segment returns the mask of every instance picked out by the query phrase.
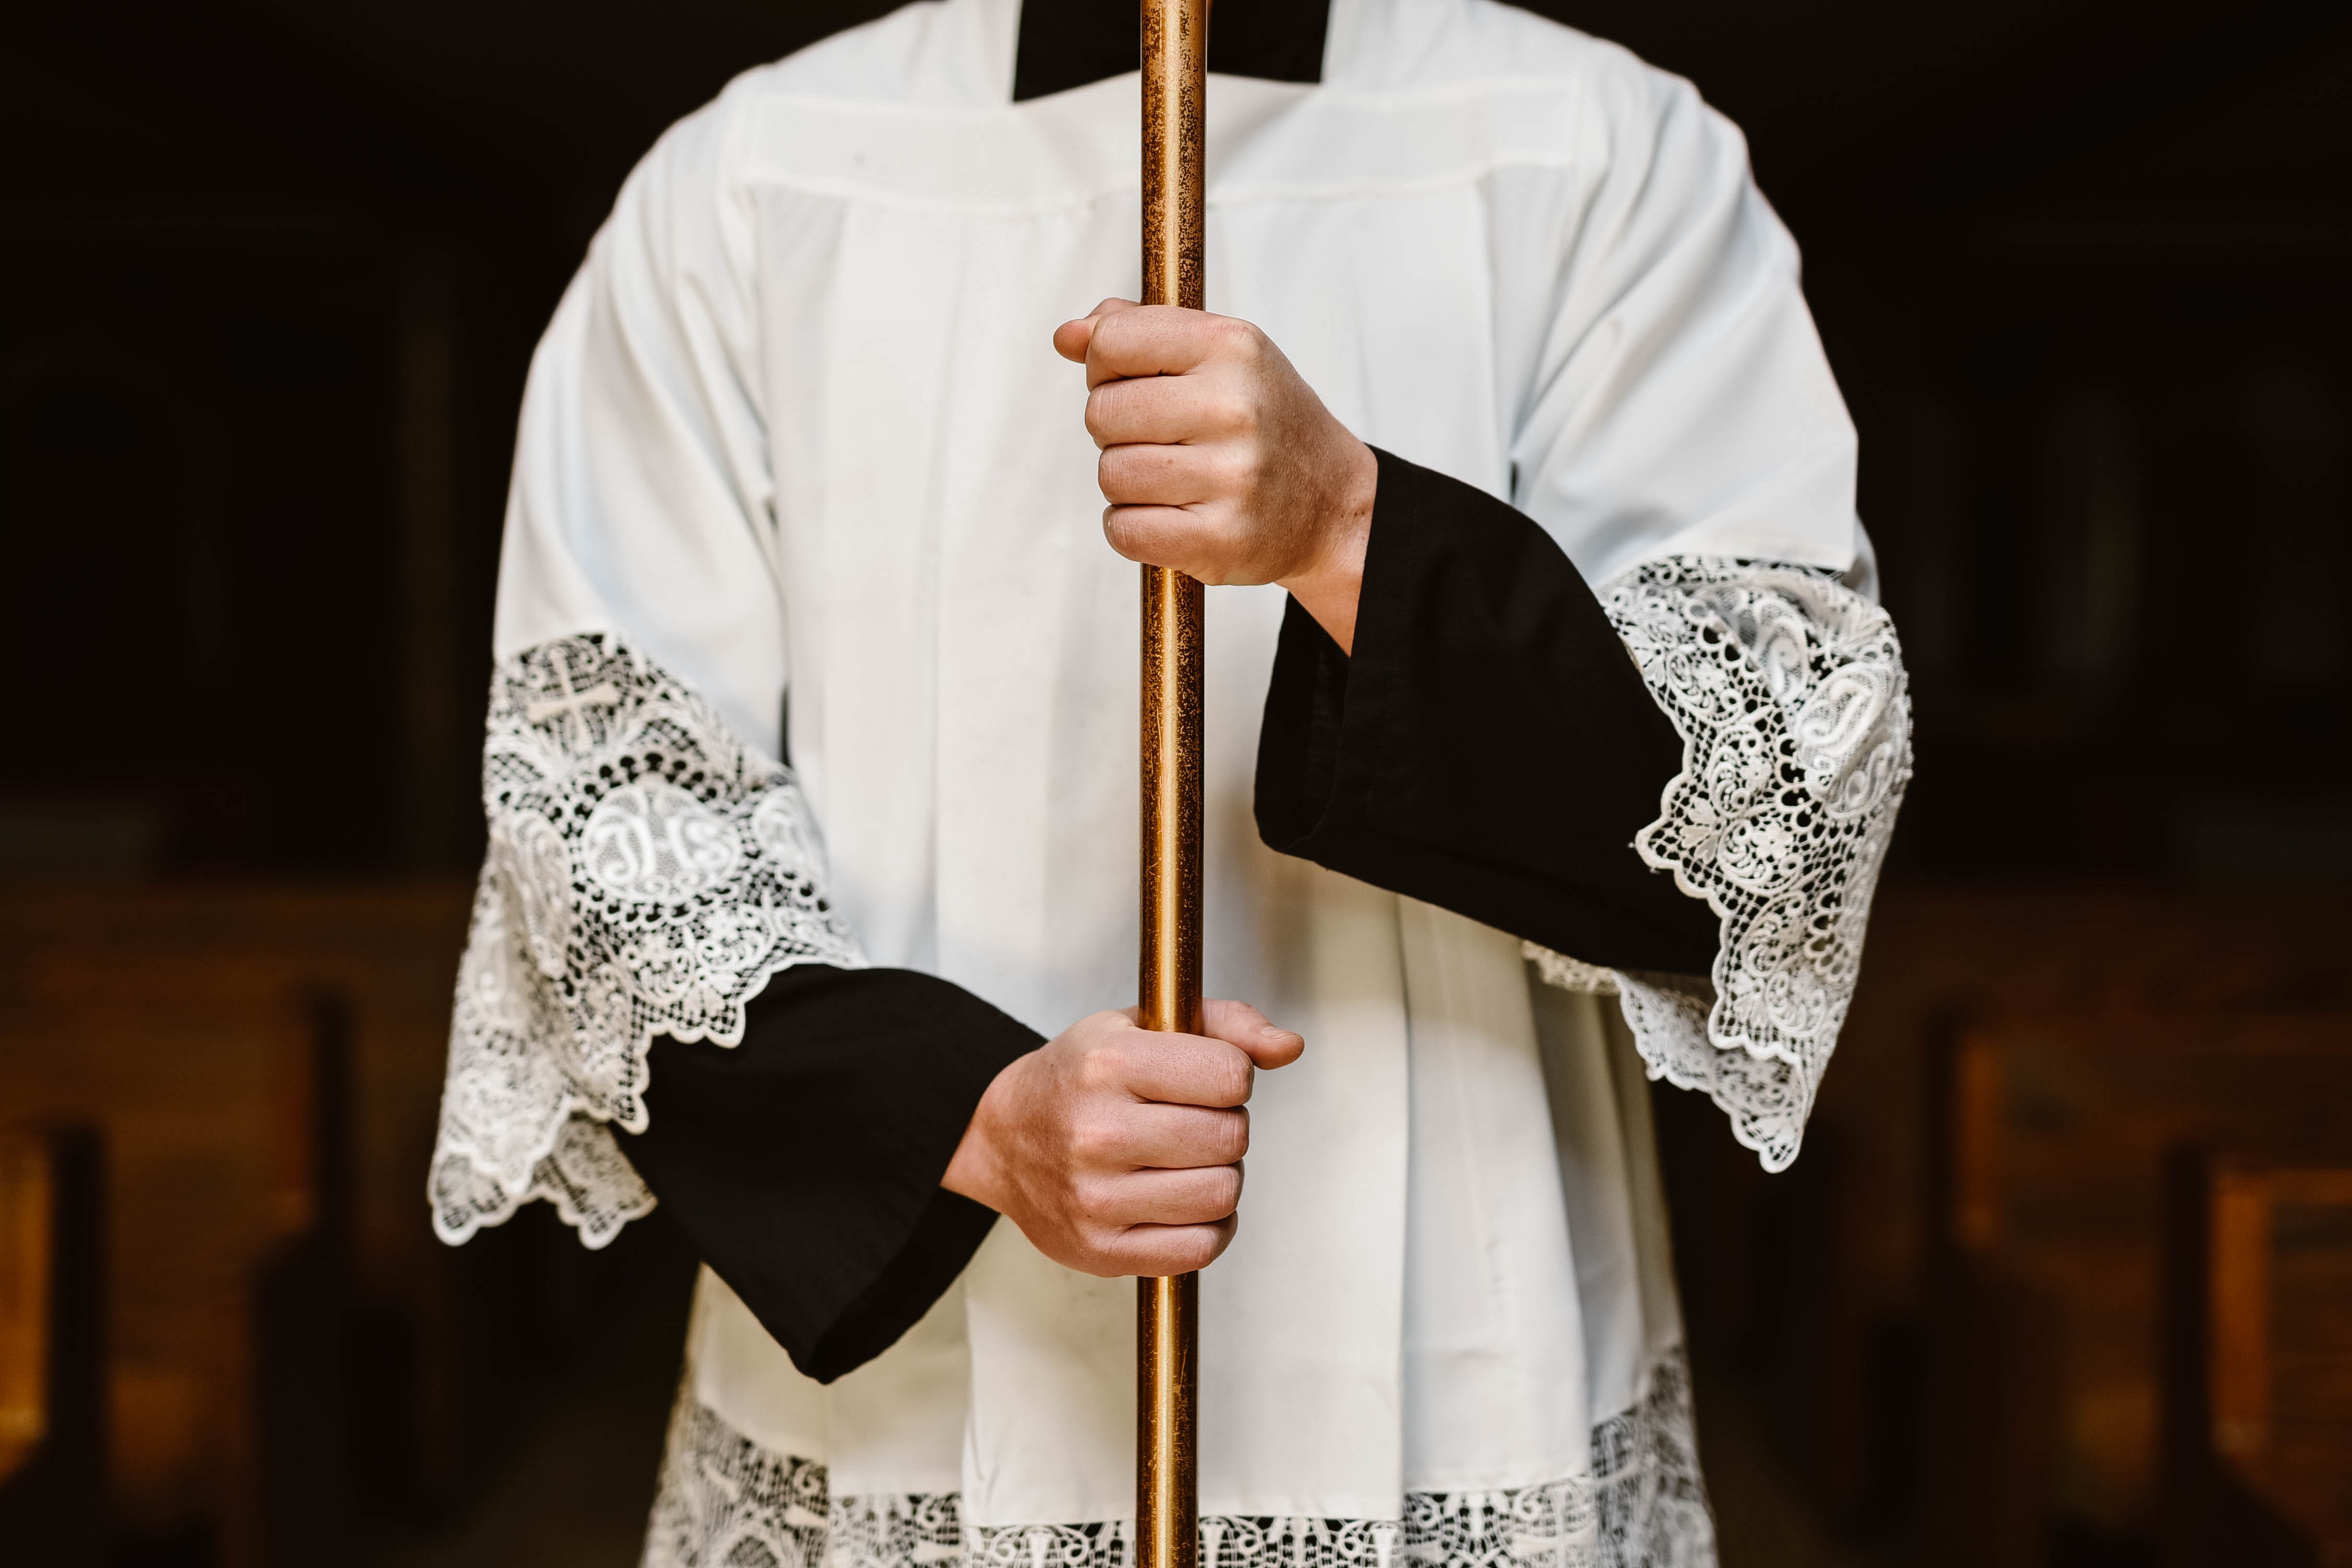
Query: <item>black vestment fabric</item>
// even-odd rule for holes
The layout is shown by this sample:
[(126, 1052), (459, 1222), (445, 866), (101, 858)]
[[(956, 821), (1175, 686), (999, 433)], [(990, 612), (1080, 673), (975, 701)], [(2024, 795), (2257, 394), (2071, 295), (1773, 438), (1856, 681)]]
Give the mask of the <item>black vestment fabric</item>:
[[(1020, 19), (1013, 89), (1015, 102), (1050, 95), (1138, 69), (1140, 51), (1140, 6), (1108, 0), (1024, 0)], [(1328, 24), (1328, 0), (1230, 0), (1212, 11), (1207, 67), (1213, 72), (1276, 80), (1319, 83)]]
[[(1639, 861), (1631, 840), (1659, 814), (1661, 790), (1681, 763), (1681, 745), (1588, 585), (1549, 536), (1517, 510), (1464, 483), (1379, 452), (1380, 475), (1351, 659), (1294, 602), (1286, 609), (1262, 725), (1255, 808), (1267, 844), (1601, 966), (1706, 973), (1717, 944), (1717, 917)], [(734, 1048), (658, 1038), (652, 1048), (647, 1132), (623, 1138), (629, 1159), (709, 1262), (807, 1374), (826, 1382), (872, 1359), (912, 1326), (970, 1260), (996, 1216), (937, 1184), (995, 1072), (1041, 1042), (1037, 1033), (955, 984), (911, 971), (804, 965), (780, 972), (748, 1005), (745, 1039)]]
[(827, 1383), (884, 1351), (917, 1321), (968, 1263), (997, 1215), (938, 1185), (983, 1092), (1001, 1068), (1041, 1042), (1036, 1033), (962, 988), (922, 973), (894, 969), (844, 970), (813, 963), (780, 971), (746, 1006), (744, 1038), (734, 1047), (656, 1037), (648, 1055), (647, 1130), (620, 1136), (627, 1158), (709, 1265), (731, 1287), (805, 1373)]
[(1523, 513), (1474, 487), (1383, 453), (1350, 658), (1294, 600), (1286, 612), (1262, 730), (1255, 792), (1257, 824), (1269, 847), (1441, 907), (1601, 967), (1706, 974), (1717, 946), (1717, 917), (1642, 862), (1632, 845), (1636, 833), (1659, 816), (1662, 789), (1681, 765), (1682, 745), (1593, 594), (1551, 537)]

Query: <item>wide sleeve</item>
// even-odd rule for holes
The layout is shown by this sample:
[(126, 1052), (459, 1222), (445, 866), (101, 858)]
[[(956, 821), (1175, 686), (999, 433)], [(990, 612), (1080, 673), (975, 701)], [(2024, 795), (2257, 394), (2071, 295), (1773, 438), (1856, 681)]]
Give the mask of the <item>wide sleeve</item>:
[(1854, 507), (1856, 437), (1801, 293), (1798, 248), (1753, 182), (1741, 134), (1684, 82), (1607, 47), (1595, 48), (1586, 100), (1606, 172), (1562, 208), (1516, 236), (1536, 263), (1524, 330), (1533, 350), (1512, 443), (1516, 504), (1556, 539), (1594, 592), (1680, 742), (1681, 756), (1633, 847), (1717, 920), (1717, 950), (1704, 984), (1624, 970), (1596, 977), (1584, 955), (1553, 950), (1543, 967), (1554, 978), (1615, 989), (1653, 1075), (1709, 1092), (1768, 1169), (1791, 1162), (1852, 998), (1873, 894), (1912, 764), (1907, 684), (1893, 623), (1874, 601), (1874, 563)]
[(771, 383), (759, 311), (760, 233), (753, 199), (736, 174), (744, 108), (735, 89), (669, 130), (629, 177), (542, 337), (526, 383), (505, 522), (497, 598), (493, 651), (503, 660), (560, 638), (600, 632), (620, 639), (701, 696), (742, 741), (772, 757), (783, 755), (780, 704), (788, 676), (766, 395)]
[[(1613, 976), (1624, 1013), (1653, 1075), (1709, 1093), (1730, 1118), (1735, 1135), (1774, 1171), (1790, 1163), (1853, 994), (1872, 901), (1912, 767), (1910, 702), (1899, 643), (1887, 613), (1821, 568), (1679, 556), (1643, 565), (1608, 586), (1602, 602), (1656, 700), (1682, 735), (1682, 764), (1662, 790), (1658, 817), (1634, 838), (1638, 854), (1717, 916), (1720, 934), (1707, 984), (1624, 970)], [(1535, 954), (1549, 979), (1575, 987), (1591, 980), (1556, 952)]]
[(1549, 537), (1519, 511), (1470, 486), (1380, 452), (1381, 479), (1350, 658), (1294, 602), (1286, 611), (1261, 730), (1255, 805), (1267, 845), (1521, 936), (1544, 979), (1569, 988), (1615, 994), (1654, 1075), (1710, 1092), (1769, 1169), (1791, 1161), (1855, 984), (1872, 895), (1910, 770), (1909, 702), (1899, 646), (1887, 614), (1822, 569), (1679, 556), (1636, 568), (1596, 595)]
[(1709, 1092), (1768, 1169), (1791, 1162), (1853, 991), (1871, 900), (1911, 767), (1908, 689), (1892, 622), (1872, 599), (1872, 560), (1853, 507), (1855, 436), (1802, 300), (1795, 246), (1753, 184), (1739, 133), (1684, 83), (1596, 44), (1581, 103), (1598, 174), (1518, 173), (1494, 210), (1499, 362), (1517, 384), (1510, 501), (1383, 455), (1353, 657), (1343, 657), (1294, 605), (1284, 632), (1261, 739), (1258, 814), (1267, 841), (1520, 935), (1540, 975), (1556, 984), (1616, 994), (1652, 1075)]
[(431, 1193), (436, 1230), (457, 1242), (536, 1196), (551, 1199), (590, 1245), (601, 1245), (653, 1202), (608, 1131), (644, 1126), (646, 1048), (656, 1035), (740, 1040), (743, 1005), (778, 968), (797, 961), (862, 964), (855, 942), (826, 902), (814, 823), (780, 755), (784, 635), (764, 538), (773, 531), (754, 302), (755, 229), (730, 177), (736, 105), (731, 92), (669, 130), (631, 175), (541, 338), (525, 388), (502, 543), (482, 781), (488, 843), (459, 980)]
[(1710, 911), (1647, 866), (1633, 847), (1681, 760), (1681, 742), (1597, 599), (1551, 539), (1521, 512), (1473, 487), (1380, 451), (1378, 489), (1350, 658), (1294, 602), (1286, 606), (1261, 731), (1255, 805), (1267, 845), (1601, 966), (1705, 975), (1716, 956), (1717, 923)]
[(1521, 174), (1494, 214), (1498, 274), (1497, 356), (1515, 390), (1508, 439), (1513, 501), (1559, 542), (1587, 583), (1601, 588), (1641, 563), (1668, 555), (1721, 557), (1850, 571), (1867, 552), (1855, 508), (1856, 436), (1801, 292), (1799, 249), (1752, 180), (1742, 134), (1682, 79), (1654, 70), (1612, 46), (1592, 45), (1581, 105), (1599, 173)]
[(654, 1041), (645, 1129), (620, 1134), (620, 1146), (695, 1247), (804, 1373), (823, 1383), (853, 1369), (898, 1340), (964, 1268), (998, 1215), (939, 1185), (982, 1095), (1001, 1068), (1041, 1043), (1035, 1032), (955, 984), (915, 971), (802, 964), (780, 971), (747, 1005), (741, 1043)]
[(698, 1247), (805, 1368), (830, 1376), (879, 1351), (913, 1321), (967, 1260), (992, 1216), (937, 1185), (986, 1083), (1034, 1037), (978, 999), (930, 977), (871, 969), (831, 896), (820, 825), (782, 753), (781, 717), (787, 676), (757, 298), (757, 223), (733, 176), (735, 92), (668, 132), (629, 180), (542, 340), (526, 389), (504, 542), (482, 775), (488, 842), (458, 982), (429, 1195), (436, 1232), (455, 1243), (542, 1198), (595, 1247), (661, 1200)]
[(648, 1054), (656, 1037), (733, 1046), (744, 1039), (747, 1005), (776, 972), (803, 963), (861, 970), (866, 959), (827, 896), (821, 839), (792, 773), (746, 745), (706, 700), (647, 658), (604, 633), (546, 642), (500, 662), (494, 679), (483, 768), (488, 845), (460, 966), (430, 1193), (436, 1232), (457, 1243), (534, 1199), (549, 1199), (590, 1247), (603, 1246), (655, 1202), (612, 1134), (647, 1128)]

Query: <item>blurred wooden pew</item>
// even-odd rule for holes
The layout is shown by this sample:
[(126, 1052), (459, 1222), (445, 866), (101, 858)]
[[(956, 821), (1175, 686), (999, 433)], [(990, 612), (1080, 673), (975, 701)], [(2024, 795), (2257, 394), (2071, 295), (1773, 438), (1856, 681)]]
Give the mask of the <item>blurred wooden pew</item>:
[[(2029, 1564), (2061, 1557), (2054, 1526), (2121, 1542), (2159, 1534), (2166, 1510), (2161, 1427), (2168, 1157), (2179, 1145), (2230, 1149), (2244, 1158), (2298, 1167), (2352, 1163), (2352, 1016), (2035, 1016), (1994, 1018), (1956, 1027), (1939, 1053), (1938, 1146), (1931, 1191), (1938, 1242), (1931, 1272), (1928, 1540), (1940, 1561)], [(2292, 1552), (2264, 1560), (2242, 1538), (2235, 1563), (2298, 1562)]]
[[(2033, 1016), (2104, 1020), (2352, 1014), (2352, 890), (2326, 889), (1932, 885), (1890, 883), (1877, 898), (1859, 989), (1796, 1166), (1769, 1177), (1722, 1132), (1722, 1117), (1697, 1097), (1667, 1091), (1655, 1096), (1673, 1202), (1676, 1255), (1695, 1352), (1717, 1345), (1737, 1365), (1712, 1365), (1699, 1380), (1699, 1402), (1741, 1399), (1759, 1412), (1776, 1462), (1804, 1492), (1822, 1521), (1886, 1551), (1930, 1555), (1958, 1489), (1937, 1469), (1951, 1443), (1948, 1342), (1962, 1314), (1952, 1302), (1949, 1082), (1954, 1041), (1988, 1021)], [(1972, 1278), (2007, 1303), (1977, 1314), (1977, 1331), (2024, 1338), (2027, 1353), (2003, 1362), (2028, 1378), (2034, 1341), (2054, 1339), (2029, 1290), (1999, 1285), (1980, 1268)], [(1996, 1432), (2020, 1473), (2041, 1462), (2021, 1449), (2040, 1436)], [(2104, 1419), (2149, 1428), (2144, 1392)], [(2049, 1391), (2027, 1386), (2015, 1394), (2029, 1404)]]
[(2270, 1560), (2340, 1568), (2352, 1563), (2352, 1165), (2282, 1167), (2184, 1148), (2171, 1161), (2167, 1218), (2167, 1355), (2164, 1405), (2166, 1556), (2174, 1562), (2263, 1561), (2248, 1544), (2259, 1539)]
[(65, 1568), (97, 1568), (106, 1542), (106, 1411), (103, 1332), (104, 1223), (100, 1142), (89, 1130), (0, 1131), (0, 1538), (12, 1560)]
[[(0, 900), (0, 1077), (11, 1114), (92, 1123), (104, 1131), (110, 1167), (105, 1409), (113, 1526), (124, 1537), (236, 1568), (283, 1568), (342, 1560), (355, 1455), (362, 1476), (413, 1501), (418, 1485), (465, 1474), (446, 1460), (475, 1411), (437, 1393), (455, 1380), (435, 1359), (468, 1331), (422, 1202), (450, 992), (468, 898), (460, 885), (366, 889), (170, 887), (12, 892)], [(353, 1386), (368, 1400), (418, 1407), (350, 1418)]]
[(351, 1026), (348, 1005), (333, 993), (318, 993), (302, 999), (303, 1029), (286, 1052), (273, 1083), (274, 1206), (284, 1234), (256, 1266), (249, 1286), (245, 1325), (251, 1391), (252, 1451), (249, 1507), (257, 1527), (258, 1559), (268, 1568), (331, 1568), (352, 1557), (355, 1522), (351, 1396), (354, 1370), (351, 1274), (352, 1247)]

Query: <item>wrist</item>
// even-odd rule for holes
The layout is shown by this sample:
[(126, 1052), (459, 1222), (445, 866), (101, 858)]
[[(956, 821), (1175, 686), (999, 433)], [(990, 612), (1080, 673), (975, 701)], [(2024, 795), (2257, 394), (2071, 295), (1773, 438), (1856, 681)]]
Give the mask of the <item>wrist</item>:
[(969, 1198), (1000, 1213), (1005, 1212), (1006, 1196), (1003, 1156), (998, 1135), (999, 1111), (1010, 1078), (1028, 1058), (1023, 1057), (1000, 1070), (981, 1099), (939, 1184), (943, 1189)]
[(1322, 626), (1345, 653), (1352, 653), (1356, 620), (1378, 483), (1378, 460), (1369, 446), (1350, 438), (1339, 481), (1318, 536), (1318, 547), (1305, 566), (1277, 581)]

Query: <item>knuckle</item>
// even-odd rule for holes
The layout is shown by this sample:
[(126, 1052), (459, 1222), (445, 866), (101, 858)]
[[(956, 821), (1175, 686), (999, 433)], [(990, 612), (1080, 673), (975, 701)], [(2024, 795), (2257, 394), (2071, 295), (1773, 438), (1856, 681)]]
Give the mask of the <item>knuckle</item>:
[(1123, 446), (1113, 446), (1102, 450), (1097, 462), (1097, 485), (1107, 500), (1116, 505), (1122, 501), (1132, 488), (1136, 478), (1134, 458), (1130, 449)]
[(1105, 512), (1104, 536), (1115, 552), (1130, 560), (1139, 559), (1148, 549), (1151, 531), (1130, 509), (1115, 504)]
[(1230, 1239), (1230, 1228), (1206, 1228), (1188, 1236), (1171, 1249), (1176, 1254), (1174, 1272), (1189, 1272), (1203, 1268), (1222, 1254)]
[(1254, 449), (1244, 448), (1218, 453), (1213, 459), (1215, 486), (1220, 492), (1228, 497), (1247, 497), (1255, 491), (1259, 480), (1261, 467), (1259, 457)]
[(1206, 421), (1215, 428), (1246, 434), (1255, 431), (1259, 421), (1259, 406), (1256, 399), (1242, 390), (1223, 389), (1212, 395), (1202, 411)]
[(1243, 1188), (1243, 1180), (1240, 1171), (1229, 1166), (1216, 1173), (1208, 1193), (1208, 1205), (1213, 1218), (1223, 1219), (1234, 1214), (1238, 1206)]
[(1111, 1230), (1116, 1200), (1111, 1184), (1101, 1180), (1082, 1180), (1073, 1183), (1068, 1197), (1069, 1213), (1080, 1223), (1081, 1228), (1093, 1233)]
[(1127, 1144), (1124, 1131), (1112, 1118), (1097, 1114), (1081, 1117), (1072, 1127), (1069, 1140), (1072, 1155), (1080, 1165), (1093, 1166), (1117, 1163)]
[(1101, 1089), (1118, 1087), (1125, 1079), (1125, 1064), (1122, 1052), (1115, 1046), (1106, 1043), (1088, 1043), (1081, 1050), (1077, 1065), (1079, 1082), (1087, 1089)]
[(1250, 1123), (1247, 1110), (1237, 1109), (1225, 1118), (1223, 1124), (1223, 1163), (1236, 1163), (1246, 1156), (1250, 1144)]
[(1074, 1256), (1066, 1260), (1069, 1266), (1080, 1272), (1102, 1279), (1117, 1278), (1129, 1272), (1126, 1260), (1107, 1238), (1082, 1237), (1077, 1240)]
[(1217, 1065), (1215, 1084), (1223, 1104), (1237, 1106), (1245, 1103), (1250, 1097), (1254, 1084), (1254, 1066), (1237, 1049)]

